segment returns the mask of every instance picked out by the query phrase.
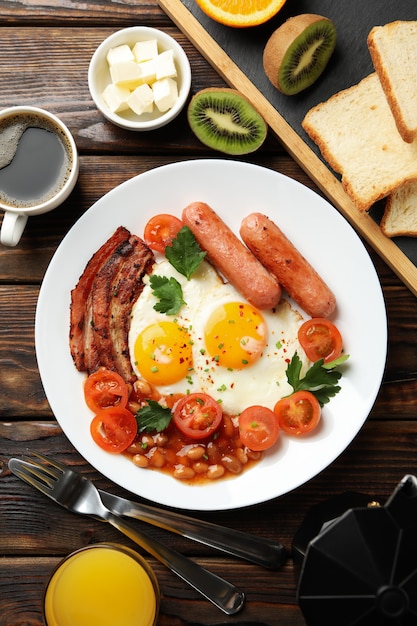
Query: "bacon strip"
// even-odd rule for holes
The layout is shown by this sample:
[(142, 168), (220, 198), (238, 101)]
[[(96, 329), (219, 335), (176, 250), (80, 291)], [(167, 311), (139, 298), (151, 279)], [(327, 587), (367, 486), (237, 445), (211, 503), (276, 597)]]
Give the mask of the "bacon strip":
[(84, 367), (82, 371), (86, 371), (89, 373), (96, 371), (100, 366), (100, 360), (93, 323), (92, 298), (92, 289), (91, 289), (87, 300), (86, 307), (84, 335)]
[(92, 316), (87, 316), (87, 323), (86, 320), (86, 314), (89, 309), (87, 303), (91, 289), (97, 274), (104, 263), (122, 241), (127, 239), (130, 235), (129, 231), (125, 228), (121, 226), (115, 232), (99, 249), (92, 257), (89, 261), (75, 288), (71, 291), (70, 328), (70, 348), (72, 357), (76, 366), (79, 371), (86, 371), (85, 354), (85, 333), (89, 331), (88, 325)]
[(136, 378), (132, 371), (128, 341), (131, 309), (142, 291), (144, 275), (150, 271), (154, 260), (153, 253), (143, 241), (121, 226), (114, 234), (95, 254), (89, 262), (77, 286), (71, 293), (71, 311), (70, 340), (71, 352), (77, 369), (91, 373), (95, 371), (101, 366), (118, 372), (126, 382), (133, 382)]
[(128, 344), (128, 335), (130, 323), (130, 313), (133, 305), (143, 288), (143, 276), (149, 270), (153, 260), (153, 254), (143, 241), (134, 235), (122, 243), (102, 267), (93, 285), (92, 292), (92, 313), (93, 325), (100, 364), (109, 369), (118, 371), (127, 383), (135, 379), (132, 373)]
[(92, 287), (92, 323), (100, 364), (108, 369), (115, 370), (112, 341), (110, 331), (110, 304), (113, 297), (113, 285), (119, 271), (124, 262), (125, 258), (132, 252), (132, 247), (128, 239), (121, 243), (104, 264), (97, 275)]
[(128, 382), (132, 382), (136, 378), (132, 373), (132, 369), (128, 343), (132, 307), (143, 290), (143, 276), (151, 271), (154, 260), (152, 252), (137, 236), (131, 236), (130, 241), (133, 248), (132, 253), (123, 265), (117, 277), (117, 281), (114, 285), (114, 295), (111, 301), (109, 320), (115, 366), (120, 375)]

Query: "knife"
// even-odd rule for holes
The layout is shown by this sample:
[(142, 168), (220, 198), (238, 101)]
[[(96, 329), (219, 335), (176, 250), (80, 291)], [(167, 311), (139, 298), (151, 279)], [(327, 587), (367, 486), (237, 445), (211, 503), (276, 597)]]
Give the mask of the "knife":
[(198, 542), (264, 567), (268, 569), (277, 569), (285, 562), (286, 552), (283, 545), (261, 537), (225, 527), (171, 511), (132, 501), (99, 489), (100, 496), (105, 506), (115, 514), (140, 520)]

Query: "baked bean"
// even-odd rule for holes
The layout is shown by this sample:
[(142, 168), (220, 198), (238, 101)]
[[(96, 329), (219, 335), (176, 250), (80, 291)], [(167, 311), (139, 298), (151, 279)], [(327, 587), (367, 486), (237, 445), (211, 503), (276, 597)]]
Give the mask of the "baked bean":
[(236, 456), (241, 463), (242, 465), (246, 465), (248, 463), (249, 459), (247, 452), (242, 448), (236, 448), (235, 453)]
[(217, 464), (209, 466), (207, 473), (207, 478), (211, 480), (215, 480), (224, 476), (225, 472), (225, 467), (219, 464)]
[(253, 461), (258, 461), (262, 456), (262, 452), (250, 450), (249, 448), (245, 448), (245, 451), (248, 456), (249, 459)]
[(126, 452), (130, 454), (145, 454), (146, 450), (143, 445), (141, 441), (137, 440), (136, 440), (127, 448)]
[(152, 448), (149, 455), (148, 454), (149, 461), (151, 466), (159, 468), (163, 467), (165, 463), (165, 459), (164, 455), (161, 451), (161, 450), (156, 447)]
[(203, 446), (198, 445), (190, 448), (187, 452), (187, 457), (193, 461), (200, 460), (205, 454), (205, 447)]
[(217, 443), (211, 442), (210, 441), (207, 445), (207, 456), (210, 463), (211, 464), (215, 464), (220, 463), (221, 459), (221, 454), (218, 446)]
[[(131, 457), (135, 465), (142, 467), (154, 468), (178, 479), (198, 484), (241, 473), (262, 458), (262, 453), (252, 451), (242, 445), (239, 435), (238, 418), (225, 414), (221, 426), (215, 434), (206, 440), (190, 441), (181, 434), (172, 423), (162, 432), (151, 434), (146, 432), (138, 434), (136, 441), (126, 451)], [(147, 383), (141, 381), (142, 388), (146, 387)], [(136, 400), (133, 393), (132, 398)]]
[(189, 480), (195, 477), (195, 472), (193, 468), (184, 466), (185, 465), (178, 465), (174, 470), (173, 476), (178, 479), (185, 480)]
[(143, 434), (140, 439), (142, 446), (145, 450), (153, 447), (154, 445), (154, 440), (152, 436), (147, 434)]
[(223, 434), (226, 438), (231, 439), (234, 435), (234, 426), (231, 418), (227, 415), (223, 415)]
[(134, 415), (139, 411), (141, 407), (140, 403), (132, 400), (129, 400), (128, 404), (127, 405), (127, 409), (133, 413)]
[(226, 455), (222, 458), (221, 462), (224, 467), (230, 472), (234, 474), (240, 474), (243, 468), (242, 464), (236, 456), (229, 454), (231, 455)]
[(136, 467), (145, 468), (149, 466), (149, 459), (145, 456), (140, 454), (137, 454), (133, 455), (132, 460)]
[(153, 390), (151, 386), (148, 382), (143, 379), (137, 379), (133, 384), (133, 388), (136, 393), (138, 396), (147, 397), (153, 397)]
[(192, 466), (194, 470), (197, 474), (206, 474), (209, 468), (209, 466), (207, 462), (201, 461), (196, 461)]
[(167, 445), (169, 440), (168, 436), (164, 433), (157, 433), (154, 437), (153, 439), (155, 444), (159, 447), (163, 447)]

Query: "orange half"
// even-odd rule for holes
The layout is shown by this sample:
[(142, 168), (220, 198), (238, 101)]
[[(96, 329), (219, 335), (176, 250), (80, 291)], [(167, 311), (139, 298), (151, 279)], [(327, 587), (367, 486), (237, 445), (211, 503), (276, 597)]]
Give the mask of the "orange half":
[(255, 26), (263, 23), (275, 16), (284, 5), (287, 0), (196, 0), (201, 10), (214, 20), (225, 25), (235, 27), (242, 27)]

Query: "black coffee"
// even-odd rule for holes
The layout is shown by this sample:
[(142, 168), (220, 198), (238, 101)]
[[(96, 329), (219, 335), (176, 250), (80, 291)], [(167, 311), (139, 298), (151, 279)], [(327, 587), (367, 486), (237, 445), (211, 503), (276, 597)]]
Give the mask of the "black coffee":
[(43, 203), (55, 195), (64, 185), (69, 176), (72, 164), (70, 145), (62, 130), (52, 121), (31, 114), (13, 115), (0, 121), (0, 201), (4, 204), (14, 207), (30, 207)]

